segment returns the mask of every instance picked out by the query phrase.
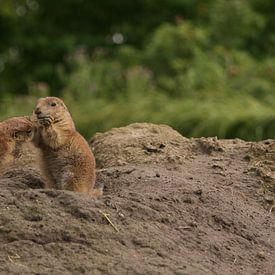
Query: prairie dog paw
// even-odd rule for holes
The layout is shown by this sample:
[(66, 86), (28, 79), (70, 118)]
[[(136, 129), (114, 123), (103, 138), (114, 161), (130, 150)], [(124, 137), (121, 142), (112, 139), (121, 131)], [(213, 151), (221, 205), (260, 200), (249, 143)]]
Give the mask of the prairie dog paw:
[(46, 127), (51, 125), (53, 122), (53, 118), (51, 117), (44, 117), (42, 118), (38, 118), (38, 121), (39, 125)]

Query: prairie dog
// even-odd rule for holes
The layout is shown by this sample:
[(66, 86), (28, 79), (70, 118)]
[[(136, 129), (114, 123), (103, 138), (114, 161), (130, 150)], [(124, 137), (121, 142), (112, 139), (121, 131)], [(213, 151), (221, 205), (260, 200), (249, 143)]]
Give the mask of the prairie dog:
[(85, 193), (93, 197), (98, 197), (102, 195), (102, 189), (94, 189), (95, 181), (95, 172), (96, 168), (95, 163), (95, 159), (89, 146), (85, 139), (76, 131), (74, 123), (68, 110), (64, 103), (61, 99), (54, 97), (46, 97), (39, 99), (33, 113), (36, 115), (38, 128), (34, 140), (35, 145), (41, 149), (42, 153), (42, 170), (47, 180), (47, 188), (61, 189)]
[(8, 167), (16, 158), (20, 157), (20, 150), (22, 143), (30, 141), (33, 139), (35, 130), (35, 124), (31, 121), (29, 117), (13, 117), (1, 122), (0, 123), (0, 173), (3, 173)]

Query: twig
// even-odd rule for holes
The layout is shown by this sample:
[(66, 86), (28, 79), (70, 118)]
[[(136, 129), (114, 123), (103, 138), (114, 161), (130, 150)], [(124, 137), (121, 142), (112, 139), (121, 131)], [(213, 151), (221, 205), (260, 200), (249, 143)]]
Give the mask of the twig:
[(8, 260), (9, 258), (10, 262), (14, 263), (13, 259), (20, 259), (21, 257), (17, 254), (16, 254), (13, 256), (8, 255)]
[(27, 266), (21, 263), (13, 261), (15, 260), (13, 259), (21, 259), (21, 258), (17, 253), (13, 255), (14, 256), (8, 255), (8, 257), (9, 261), (14, 264), (20, 266), (27, 268)]
[(273, 203), (273, 204), (269, 210), (269, 214), (270, 213), (274, 210), (272, 209), (275, 209), (275, 203)]
[(110, 219), (109, 216), (110, 215), (101, 211), (99, 211), (107, 220), (112, 227), (118, 232), (119, 232), (119, 230)]
[(234, 265), (236, 263), (237, 257), (235, 256), (233, 263)]

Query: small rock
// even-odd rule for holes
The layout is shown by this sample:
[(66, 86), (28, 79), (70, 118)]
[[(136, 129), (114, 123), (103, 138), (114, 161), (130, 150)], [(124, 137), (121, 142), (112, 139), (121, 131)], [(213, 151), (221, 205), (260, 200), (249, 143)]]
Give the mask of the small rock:
[(262, 251), (258, 251), (257, 254), (258, 257), (262, 259), (265, 259), (266, 257), (264, 252)]
[(197, 195), (202, 195), (202, 189), (199, 189), (193, 192)]
[(265, 195), (264, 198), (268, 203), (273, 203), (274, 201), (274, 196), (269, 195)]

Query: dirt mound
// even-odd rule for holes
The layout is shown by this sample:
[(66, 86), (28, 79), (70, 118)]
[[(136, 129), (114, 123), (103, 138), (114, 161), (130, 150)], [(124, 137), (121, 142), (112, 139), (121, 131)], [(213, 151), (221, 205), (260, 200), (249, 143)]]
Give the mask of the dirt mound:
[[(253, 146), (263, 146), (259, 144), (237, 140), (219, 140), (215, 138), (189, 139), (178, 137), (176, 133), (170, 137), (177, 140), (179, 146), (173, 147), (173, 143), (169, 143), (167, 133), (165, 138), (158, 134), (152, 134), (152, 142), (149, 137), (142, 143), (142, 139), (154, 125), (145, 124), (145, 131), (135, 125), (137, 132), (135, 139), (133, 124), (125, 130), (125, 134), (136, 153), (137, 159), (133, 159), (126, 154), (123, 145), (123, 129), (117, 129), (94, 139), (96, 157), (108, 166), (98, 171), (97, 180), (105, 185), (105, 195), (101, 200), (95, 201), (83, 195), (65, 191), (39, 189), (41, 180), (39, 173), (20, 169), (8, 172), (0, 181), (0, 274), (187, 274), (274, 274), (275, 270), (274, 258), (275, 254), (275, 219), (271, 201), (265, 200), (263, 188), (263, 176), (257, 172)], [(165, 145), (162, 151), (145, 153), (142, 144), (150, 145), (157, 149), (161, 142)], [(167, 147), (173, 151), (173, 156), (177, 154), (181, 158), (170, 161)], [(117, 164), (114, 159), (116, 154), (126, 165), (110, 167)], [(122, 145), (114, 150), (115, 132), (118, 132), (117, 142)], [(114, 154), (108, 158), (107, 152)]]
[(176, 131), (166, 125), (157, 125), (149, 123), (135, 123), (125, 127), (115, 128), (105, 133), (98, 133), (90, 140), (90, 144), (95, 154), (98, 168), (104, 168), (124, 165), (129, 163), (133, 164), (150, 163), (181, 163), (187, 155), (190, 150), (190, 142)]

